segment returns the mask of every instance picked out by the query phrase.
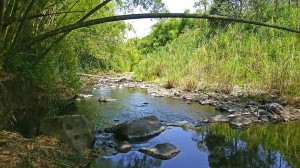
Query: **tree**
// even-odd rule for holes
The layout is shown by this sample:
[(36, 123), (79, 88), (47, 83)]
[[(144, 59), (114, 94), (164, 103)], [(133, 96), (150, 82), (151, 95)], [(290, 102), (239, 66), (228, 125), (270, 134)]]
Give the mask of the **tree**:
[[(31, 45), (26, 46), (27, 42), (45, 33), (70, 24), (80, 23), (87, 19), (99, 18), (110, 16), (114, 16), (117, 9), (120, 10), (126, 9), (127, 12), (137, 7), (145, 8), (155, 12), (163, 10), (163, 4), (158, 0), (154, 1), (146, 0), (118, 1), (106, 0), (101, 1), (95, 0), (84, 1), (80, 0), (65, 0), (61, 1), (53, 0), (46, 1), (46, 0), (39, 1), (33, 0), (25, 1), (11, 0), (6, 2), (1, 0), (0, 7), (0, 18), (1, 23), (0, 38), (0, 68), (6, 70), (20, 72), (26, 75), (37, 79), (45, 83), (50, 83), (55, 78), (62, 78), (64, 82), (73, 85), (76, 75), (73, 75), (78, 71), (77, 62), (81, 69), (84, 64), (91, 66), (90, 62), (101, 62), (104, 64), (110, 64), (102, 60), (108, 60), (115, 52), (122, 41), (126, 26), (123, 22), (119, 22), (86, 28), (77, 31), (73, 31), (69, 36), (67, 36), (71, 31), (47, 39)], [(97, 66), (100, 64), (92, 64)], [(89, 33), (89, 36), (84, 35)]]

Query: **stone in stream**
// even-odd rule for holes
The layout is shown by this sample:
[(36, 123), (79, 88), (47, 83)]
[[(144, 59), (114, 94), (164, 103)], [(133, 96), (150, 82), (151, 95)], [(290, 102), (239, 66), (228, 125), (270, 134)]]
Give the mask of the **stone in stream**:
[(89, 122), (84, 116), (80, 115), (66, 115), (64, 116), (60, 116), (49, 118), (47, 118), (41, 122), (39, 129), (39, 133), (43, 135), (45, 135), (52, 136), (65, 143), (71, 146), (75, 149), (79, 151), (92, 147), (95, 138), (93, 129), (90, 124)]
[(77, 98), (82, 99), (90, 98), (94, 96), (90, 94), (78, 94)]
[(290, 115), (289, 111), (288, 111), (281, 105), (277, 103), (271, 103), (266, 105), (267, 110), (274, 114), (276, 114), (280, 116), (284, 121), (289, 121), (290, 119)]
[(213, 123), (218, 122), (228, 122), (229, 120), (230, 119), (226, 116), (222, 115), (215, 115), (217, 116), (211, 117), (209, 121)]
[(234, 128), (241, 129), (247, 128), (251, 123), (251, 120), (249, 118), (242, 116), (236, 116), (232, 118), (229, 121), (230, 126)]
[(262, 109), (258, 109), (257, 111), (259, 115), (269, 115), (269, 112), (266, 110)]
[(266, 115), (260, 115), (260, 117), (259, 117), (261, 121), (266, 122), (270, 121), (269, 120), (268, 116)]
[(99, 100), (97, 101), (100, 102), (105, 102), (103, 103), (108, 102), (113, 102), (117, 100), (106, 96), (100, 96)]
[(132, 146), (129, 142), (125, 141), (122, 141), (121, 143), (116, 146), (116, 150), (122, 153), (127, 153), (129, 151), (131, 151), (129, 150), (133, 147)]
[(229, 108), (230, 110), (230, 107), (229, 106), (225, 104), (220, 104), (222, 105), (216, 106), (215, 110), (218, 110), (222, 112), (227, 112)]
[(185, 121), (178, 121), (166, 124), (168, 125), (166, 126), (171, 126), (186, 127), (190, 127), (195, 126), (193, 124), (189, 122), (184, 120)]
[(128, 82), (128, 79), (126, 78), (122, 78), (117, 81), (117, 82), (121, 83), (124, 82)]
[(156, 158), (167, 160), (172, 158), (178, 154), (180, 152), (178, 148), (177, 148), (173, 145), (168, 143), (164, 143), (162, 144), (157, 144), (156, 146), (149, 148), (142, 148), (137, 151), (139, 151), (146, 154)]
[(256, 101), (251, 101), (251, 100), (247, 102), (247, 105), (258, 106), (261, 104)]
[(105, 132), (114, 133), (116, 137), (120, 139), (133, 140), (137, 140), (154, 136), (160, 134), (164, 129), (157, 117), (153, 116), (147, 116), (149, 117), (144, 117), (133, 121), (130, 123), (122, 123), (109, 128), (105, 128)]

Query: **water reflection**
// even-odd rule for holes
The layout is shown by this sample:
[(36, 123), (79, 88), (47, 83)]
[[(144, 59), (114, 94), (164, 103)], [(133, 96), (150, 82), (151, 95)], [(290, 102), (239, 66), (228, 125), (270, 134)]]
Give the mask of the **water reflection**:
[[(231, 129), (228, 124), (220, 124), (192, 129), (183, 129), (179, 127), (168, 127), (168, 129), (159, 135), (147, 141), (133, 144), (133, 149), (128, 153), (96, 159), (91, 165), (91, 167), (103, 167), (107, 168), (114, 167), (140, 167), (153, 168), (157, 167), (164, 168), (180, 168), (185, 167), (189, 168), (210, 167), (226, 167), (230, 168), (235, 167), (274, 167), (278, 168), (295, 167), (300, 167), (300, 123), (285, 123), (281, 124), (271, 124), (264, 126), (254, 125), (243, 131)], [(211, 108), (204, 107), (197, 104), (188, 105), (184, 101), (165, 98), (155, 98), (140, 90), (122, 89), (98, 88), (92, 92), (95, 96), (94, 98), (82, 101), (77, 103), (77, 110), (75, 113), (86, 115), (94, 124), (99, 130), (119, 122), (129, 121), (140, 117), (152, 115), (156, 116), (165, 122), (169, 122), (186, 120), (192, 122), (199, 120), (204, 116), (219, 114)], [(170, 143), (179, 148), (181, 152), (176, 156), (169, 160), (159, 160), (136, 151), (142, 147), (149, 147), (160, 143)], [(97, 100), (101, 94), (117, 99), (116, 103), (99, 104)], [(147, 101), (150, 104), (142, 104)]]
[[(197, 142), (193, 141), (192, 137), (197, 136), (198, 133), (192, 130), (185, 130), (179, 127), (167, 127), (169, 128), (158, 136), (143, 142), (133, 144), (133, 148), (131, 152), (125, 153), (121, 153), (114, 156), (105, 156), (107, 157), (97, 159), (93, 162), (91, 167), (101, 167), (102, 163), (107, 163), (105, 162), (114, 163), (110, 165), (113, 167), (131, 168), (133, 167), (144, 168), (153, 168), (157, 167), (164, 168), (180, 168), (184, 167), (193, 168), (199, 168), (199, 166), (204, 168), (208, 167), (208, 156), (207, 152), (198, 150), (197, 147)], [(166, 142), (170, 143), (180, 149), (180, 153), (173, 158), (169, 160), (163, 160), (157, 159), (136, 151), (142, 147), (150, 147), (160, 143), (166, 143)]]
[[(299, 167), (299, 158), (300, 154), (299, 141), (299, 123), (288, 123), (282, 124), (275, 125), (271, 124), (267, 126), (251, 126), (247, 131), (232, 130), (229, 126), (224, 124), (211, 126), (204, 129), (199, 130), (197, 135), (202, 138), (192, 137), (196, 141), (200, 150), (206, 150), (209, 154), (208, 158), (210, 167), (283, 167)], [(289, 142), (291, 143), (282, 144), (282, 142)]]
[[(285, 124), (264, 126), (251, 126), (248, 130), (244, 131), (233, 130), (227, 125), (224, 124), (220, 125), (215, 125), (201, 128), (197, 130), (185, 129), (178, 127), (168, 127), (168, 129), (158, 136), (144, 142), (133, 144), (133, 150), (127, 153), (121, 153), (114, 156), (108, 156), (96, 159), (92, 164), (93, 167), (98, 167), (109, 166), (106, 168), (115, 167), (129, 168), (136, 167), (142, 167), (153, 168), (157, 167), (164, 168), (178, 168), (185, 167), (192, 168), (207, 167), (242, 168), (240, 167), (268, 168), (272, 167), (276, 168), (299, 167), (299, 143), (293, 143), (295, 142), (299, 142), (299, 139), (294, 139), (299, 137), (299, 133), (289, 136), (279, 135), (278, 129), (282, 129), (284, 127), (289, 127)], [(181, 152), (176, 156), (169, 160), (162, 160), (151, 157), (137, 151), (140, 147), (148, 147), (153, 146), (159, 143), (164, 143), (166, 142), (171, 143), (180, 149)], [(291, 142), (288, 146), (282, 147), (282, 143), (273, 141), (281, 138), (286, 137)], [(294, 129), (299, 130), (299, 123), (294, 123), (292, 127), (292, 133)], [(272, 134), (279, 136), (277, 139), (274, 139)], [(265, 131), (271, 132), (266, 137)], [(256, 135), (252, 134), (255, 129)]]

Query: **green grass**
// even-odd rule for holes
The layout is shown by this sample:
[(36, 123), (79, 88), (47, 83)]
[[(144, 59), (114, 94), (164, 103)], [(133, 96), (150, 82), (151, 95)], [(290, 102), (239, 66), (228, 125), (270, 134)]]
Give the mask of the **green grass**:
[(237, 85), (248, 91), (257, 91), (274, 92), (286, 95), (300, 95), (300, 36), (295, 34), (274, 29), (259, 27), (252, 28), (248, 30), (246, 25), (236, 24), (232, 25), (226, 30), (216, 31), (216, 34), (210, 36), (209, 27), (207, 21), (203, 20), (198, 28), (193, 30), (189, 30), (165, 46), (157, 49), (144, 57), (136, 71), (136, 77), (143, 80), (153, 80), (160, 77), (167, 87), (181, 87), (182, 89), (191, 90), (201, 87), (217, 87), (229, 91)]

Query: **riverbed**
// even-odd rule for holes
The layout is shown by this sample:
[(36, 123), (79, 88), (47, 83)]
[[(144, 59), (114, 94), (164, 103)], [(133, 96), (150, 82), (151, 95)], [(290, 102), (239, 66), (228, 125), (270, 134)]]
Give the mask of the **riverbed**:
[[(237, 130), (230, 128), (228, 124), (212, 124), (214, 125), (198, 124), (212, 116), (220, 114), (214, 107), (201, 105), (197, 103), (171, 98), (163, 97), (159, 98), (149, 95), (146, 90), (132, 88), (104, 87), (96, 87), (90, 92), (94, 97), (81, 100), (76, 102), (76, 110), (72, 113), (85, 115), (92, 123), (100, 135), (103, 129), (119, 123), (128, 122), (146, 116), (154, 115), (165, 125), (171, 123), (182, 122), (190, 127), (183, 127), (166, 126), (166, 130), (159, 135), (145, 141), (132, 143), (133, 148), (127, 153), (120, 153), (98, 158), (91, 163), (91, 167), (147, 167), (176, 168), (187, 167), (191, 168), (195, 167), (300, 167), (300, 123), (287, 123), (275, 124), (269, 123), (262, 125), (252, 125), (246, 130)], [(137, 151), (142, 147), (150, 147), (160, 143), (170, 143), (179, 148), (180, 152), (177, 156), (169, 160), (163, 160), (157, 159)], [(118, 100), (114, 102), (108, 103), (98, 103), (99, 96), (107, 96)]]

